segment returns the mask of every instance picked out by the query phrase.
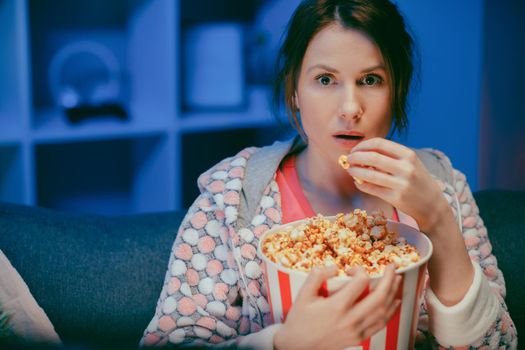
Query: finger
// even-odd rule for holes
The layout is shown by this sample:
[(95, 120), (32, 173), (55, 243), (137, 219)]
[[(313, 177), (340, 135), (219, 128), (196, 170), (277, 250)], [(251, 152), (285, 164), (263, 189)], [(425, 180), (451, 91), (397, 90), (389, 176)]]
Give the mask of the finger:
[(346, 267), (345, 273), (349, 276), (353, 277), (354, 276), (361, 273), (366, 273), (366, 270), (361, 266), (354, 266), (350, 267)]
[(397, 199), (398, 197), (396, 192), (393, 189), (374, 184), (363, 181), (361, 182), (354, 180), (354, 183), (357, 189), (362, 192), (380, 198), (396, 207), (398, 206)]
[(398, 294), (400, 291), (399, 287), (402, 280), (402, 278), (400, 275), (396, 275), (398, 276), (395, 276), (393, 284), (390, 290), (389, 291), (387, 299), (387, 304), (389, 304), (397, 297), (401, 297)]
[[(401, 296), (396, 299), (396, 295), (398, 294), (399, 286), (402, 279), (400, 275), (395, 275), (393, 280), (388, 291), (388, 295), (384, 303), (375, 309), (362, 323), (364, 327), (368, 327), (377, 322), (388, 322), (397, 308), (396, 307), (397, 302)], [(395, 269), (394, 265), (390, 265), (389, 271), (391, 269)]]
[(363, 329), (362, 333), (365, 339), (369, 338), (385, 327), (386, 327), (388, 323), (392, 317), (399, 308), (401, 304), (401, 300), (398, 299), (393, 301), (385, 315), (379, 315), (379, 313), (377, 318), (370, 322), (364, 322), (362, 325)]
[(381, 286), (385, 287), (393, 284), (394, 280), (396, 276), (395, 270), (396, 268), (395, 264), (391, 263), (384, 268), (383, 274), (379, 280), (380, 281), (371, 288), (372, 290), (376, 290)]
[(391, 305), (394, 301), (396, 298), (400, 298), (403, 296), (398, 293), (401, 291), (399, 288), (402, 278), (400, 275), (396, 275), (390, 289), (389, 290), (384, 305)]
[(401, 305), (402, 301), (401, 299), (396, 299), (389, 305), (391, 305), (387, 313), (386, 317), (386, 321), (387, 323), (391, 320), (394, 315), (399, 309)]
[(395, 266), (394, 264), (390, 264), (388, 265), (387, 265), (383, 272), (383, 276), (381, 277), (379, 281), (372, 289), (375, 292), (386, 293), (384, 294), (388, 293), (392, 286), (393, 286), (396, 275), (395, 272)]
[(349, 307), (355, 304), (356, 302), (368, 288), (370, 279), (368, 275), (364, 269), (362, 267), (358, 268), (353, 268), (348, 272), (353, 278), (349, 281), (332, 296), (333, 300), (335, 300), (337, 304)]
[(355, 320), (363, 320), (375, 311), (383, 309), (386, 307), (390, 290), (393, 286), (395, 275), (394, 270), (392, 265), (390, 265), (385, 269), (385, 273), (375, 288), (361, 301), (353, 305), (348, 315), (349, 318)]
[(371, 168), (367, 168), (359, 166), (351, 165), (349, 169), (346, 169), (351, 176), (359, 178), (364, 181), (369, 183), (388, 188), (394, 189), (399, 188), (403, 185), (403, 181), (401, 177), (380, 171), (380, 169)]
[(398, 159), (402, 159), (410, 156), (413, 151), (407, 147), (392, 141), (383, 138), (375, 137), (377, 138), (368, 139), (361, 142), (357, 145), (352, 148), (351, 153), (359, 151), (375, 151), (383, 154), (387, 156), (393, 157)]
[(403, 171), (403, 163), (398, 160), (398, 159), (387, 156), (377, 152), (371, 151), (359, 151), (350, 153), (347, 157), (350, 166), (355, 165), (362, 167), (372, 167), (378, 170), (388, 174), (401, 174)]
[(322, 286), (323, 282), (332, 277), (337, 276), (338, 268), (334, 265), (326, 267), (316, 267), (311, 270), (305, 282), (301, 288), (296, 299), (296, 303), (304, 302), (318, 298), (318, 294), (319, 290)]

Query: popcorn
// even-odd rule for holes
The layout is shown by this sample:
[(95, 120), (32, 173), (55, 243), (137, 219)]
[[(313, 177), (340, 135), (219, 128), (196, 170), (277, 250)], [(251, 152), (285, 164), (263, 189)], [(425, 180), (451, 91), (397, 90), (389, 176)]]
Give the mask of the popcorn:
[[(342, 168), (346, 170), (349, 169), (350, 165), (348, 158), (346, 155), (341, 155), (338, 159), (339, 164)], [(354, 176), (353, 177), (355, 182), (360, 185), (361, 184), (365, 183), (364, 182), (361, 178)]]
[(346, 170), (350, 167), (350, 162), (349, 164), (348, 159), (346, 155), (341, 155), (338, 159), (338, 161), (341, 167)]
[(394, 232), (389, 232), (386, 225), (387, 220), (382, 213), (373, 213), (369, 216), (365, 210), (356, 209), (352, 213), (344, 214), (338, 214), (333, 222), (325, 218), (320, 214), (308, 219), (307, 223), (268, 235), (263, 241), (261, 247), (262, 252), (268, 259), (285, 267), (307, 272), (316, 266), (336, 265), (339, 269), (338, 276), (345, 276), (348, 269), (355, 266), (362, 266), (371, 277), (382, 275), (387, 265), (394, 264), (396, 269), (408, 266), (420, 260), (417, 250)]

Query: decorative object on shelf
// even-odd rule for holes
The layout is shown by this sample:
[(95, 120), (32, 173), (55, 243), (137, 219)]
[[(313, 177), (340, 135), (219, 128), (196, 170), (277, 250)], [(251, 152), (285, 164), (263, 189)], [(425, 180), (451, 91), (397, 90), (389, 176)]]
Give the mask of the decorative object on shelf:
[(185, 32), (184, 39), (183, 83), (184, 99), (184, 107), (190, 110), (207, 109), (238, 109), (243, 107), (245, 103), (244, 63), (242, 25), (238, 23), (220, 23), (200, 24), (189, 27)]
[(279, 43), (286, 28), (287, 22), (294, 10), (300, 2), (300, 0), (269, 0), (262, 3), (256, 14), (254, 22), (249, 34), (247, 42), (248, 49), (247, 66), (248, 80), (254, 84), (269, 84), (274, 80), (275, 66), (275, 61), (279, 48)]
[(129, 119), (123, 104), (123, 86), (121, 65), (111, 50), (100, 42), (85, 40), (71, 42), (62, 47), (53, 57), (50, 64), (48, 77), (50, 89), (56, 105), (64, 109), (69, 121), (75, 123), (92, 117), (116, 117), (123, 120)]

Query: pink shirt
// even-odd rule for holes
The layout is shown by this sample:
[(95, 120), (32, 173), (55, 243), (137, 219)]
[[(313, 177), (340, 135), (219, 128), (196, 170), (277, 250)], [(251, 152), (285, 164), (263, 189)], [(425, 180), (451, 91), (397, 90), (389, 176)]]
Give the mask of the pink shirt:
[[(296, 155), (291, 155), (284, 160), (280, 169), (277, 170), (276, 179), (281, 195), (282, 219), (283, 224), (317, 215), (312, 208), (301, 186), (295, 165)], [(399, 216), (395, 207), (392, 220), (399, 222)]]

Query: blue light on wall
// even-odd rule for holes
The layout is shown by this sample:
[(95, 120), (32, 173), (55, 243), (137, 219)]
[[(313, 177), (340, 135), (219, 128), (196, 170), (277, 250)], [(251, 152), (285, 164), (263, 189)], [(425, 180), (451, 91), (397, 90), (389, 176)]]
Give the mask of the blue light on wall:
[(411, 146), (436, 148), (446, 153), (450, 158), (456, 168), (465, 173), (473, 191), (478, 187), (480, 108), (482, 57), (483, 1), (460, 1), (446, 0), (437, 2), (398, 0), (397, 4), (406, 17), (414, 33), (421, 52), (421, 88), (411, 99), (412, 109), (409, 114), (410, 126), (406, 143)]
[[(0, 0), (0, 38), (6, 49), (0, 59), (0, 143), (0, 200), (69, 210), (121, 214), (151, 211), (181, 209), (188, 192), (184, 175), (198, 172), (190, 160), (199, 144), (218, 160), (230, 155), (239, 148), (260, 143), (259, 135), (277, 127), (264, 98), (269, 91), (277, 48), (287, 21), (300, 0), (133, 0), (78, 0), (74, 2), (51, 0)], [(404, 14), (415, 36), (422, 58), (420, 90), (411, 95), (410, 125), (406, 139), (395, 138), (408, 146), (436, 148), (445, 152), (459, 170), (465, 173), (473, 190), (498, 187), (512, 189), (525, 188), (525, 118), (521, 117), (525, 73), (519, 68), (525, 56), (522, 2), (474, 1), (428, 1), (394, 0)], [(75, 126), (68, 122), (50, 94), (48, 71), (53, 55), (71, 39), (84, 39), (87, 32), (90, 38), (110, 48), (121, 65), (122, 84), (127, 90), (121, 99), (130, 116), (127, 121), (93, 120)], [(210, 39), (184, 46), (184, 40), (195, 40), (190, 28), (204, 28)], [(212, 39), (220, 32), (210, 32), (222, 22), (233, 26), (228, 39)], [(199, 138), (219, 136), (213, 147), (202, 146)], [(229, 140), (243, 133), (243, 127), (250, 136), (237, 145)], [(77, 176), (61, 182), (73, 166)], [(225, 60), (223, 69), (216, 70), (219, 56)], [(107, 157), (125, 159), (126, 163), (109, 161)], [(203, 80), (209, 78), (215, 83), (204, 87)], [(183, 99), (200, 95), (202, 99)]]

